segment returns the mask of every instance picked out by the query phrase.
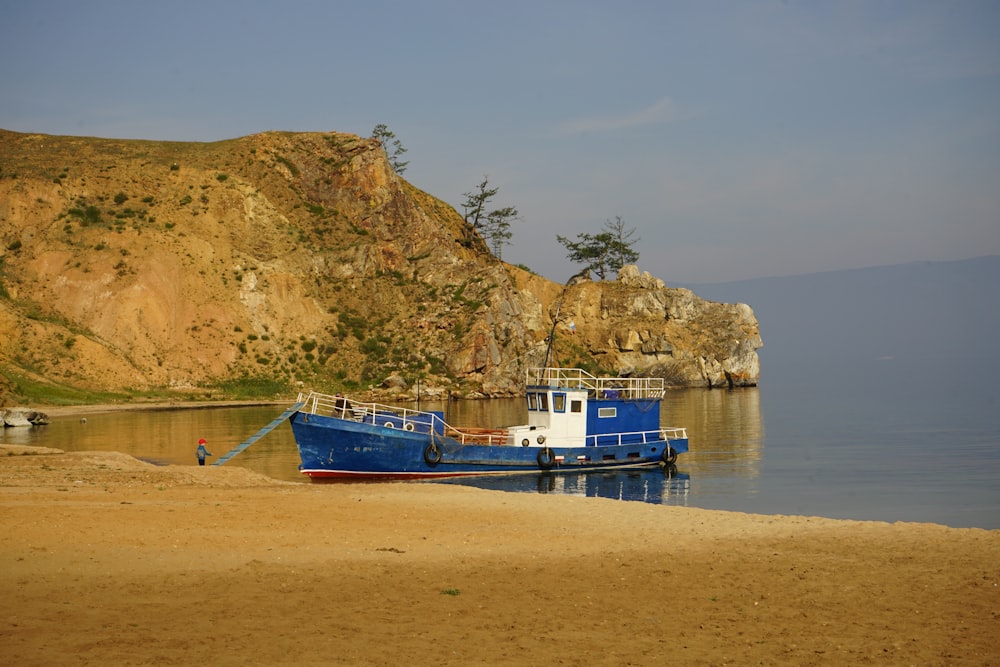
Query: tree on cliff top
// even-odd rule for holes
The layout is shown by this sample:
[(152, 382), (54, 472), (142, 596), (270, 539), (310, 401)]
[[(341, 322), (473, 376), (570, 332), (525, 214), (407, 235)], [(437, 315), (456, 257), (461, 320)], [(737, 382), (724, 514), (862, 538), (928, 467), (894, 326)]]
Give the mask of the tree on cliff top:
[(617, 272), (623, 265), (635, 263), (640, 255), (632, 246), (641, 239), (631, 240), (636, 229), (626, 229), (621, 216), (616, 216), (614, 221), (606, 221), (603, 231), (597, 234), (582, 233), (577, 235), (578, 241), (572, 241), (557, 234), (557, 240), (569, 251), (567, 256), (572, 262), (582, 264), (597, 275), (600, 280), (604, 280), (609, 270)]
[[(372, 132), (372, 137), (380, 141), (386, 153), (388, 161), (396, 173), (401, 176), (405, 171), (409, 161), (401, 161), (400, 156), (408, 151), (385, 124), (377, 124)], [(390, 145), (393, 150), (390, 152)]]
[(519, 213), (516, 207), (508, 206), (487, 212), (487, 207), (489, 203), (498, 192), (498, 188), (488, 188), (488, 176), (484, 176), (483, 181), (478, 185), (477, 189), (463, 194), (466, 198), (463, 204), (466, 222), (476, 229), (490, 245), (497, 258), (502, 260), (502, 246), (509, 244), (512, 234), (510, 227), (511, 223), (519, 218)]
[(624, 265), (637, 263), (640, 254), (632, 248), (641, 238), (632, 239), (636, 229), (626, 229), (621, 216), (615, 216), (614, 221), (610, 220), (605, 222), (604, 231), (612, 235), (612, 242), (609, 254), (611, 259), (610, 266), (617, 272)]

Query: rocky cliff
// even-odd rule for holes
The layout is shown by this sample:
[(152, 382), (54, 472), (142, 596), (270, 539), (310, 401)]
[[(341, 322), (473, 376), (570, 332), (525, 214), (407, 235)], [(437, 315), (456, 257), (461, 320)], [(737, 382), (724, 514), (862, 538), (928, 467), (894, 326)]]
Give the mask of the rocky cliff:
[(628, 266), (615, 282), (578, 281), (567, 288), (498, 261), (456, 211), (395, 175), (378, 141), (337, 133), (265, 133), (217, 143), (175, 143), (19, 134), (0, 130), (0, 400), (34, 395), (69, 396), (76, 392), (116, 392), (124, 396), (155, 392), (222, 396), (240, 384), (291, 392), (303, 385), (411, 394), (419, 377), (422, 395), (503, 395), (518, 391), (525, 366), (543, 363), (554, 319), (558, 319), (550, 363), (613, 372), (661, 375), (676, 385), (731, 386), (757, 383), (759, 330), (749, 306), (710, 303)]

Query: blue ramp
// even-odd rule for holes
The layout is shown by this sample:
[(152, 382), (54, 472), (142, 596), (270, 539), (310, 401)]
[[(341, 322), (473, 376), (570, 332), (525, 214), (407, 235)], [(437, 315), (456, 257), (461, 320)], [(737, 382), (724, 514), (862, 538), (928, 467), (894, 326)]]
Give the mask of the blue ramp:
[(255, 434), (225, 454), (211, 465), (220, 466), (259, 440), (289, 418), (293, 414), (305, 404), (300, 402), (295, 404), (270, 423)]

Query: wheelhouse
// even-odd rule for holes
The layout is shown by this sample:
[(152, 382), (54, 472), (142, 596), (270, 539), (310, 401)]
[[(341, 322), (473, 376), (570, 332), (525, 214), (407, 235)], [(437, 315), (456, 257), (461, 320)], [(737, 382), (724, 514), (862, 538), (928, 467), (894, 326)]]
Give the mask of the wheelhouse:
[(538, 368), (528, 370), (526, 385), (528, 424), (510, 428), (510, 443), (526, 446), (592, 446), (647, 441), (652, 433), (659, 433), (659, 408), (664, 392), (663, 378), (598, 378), (580, 369)]

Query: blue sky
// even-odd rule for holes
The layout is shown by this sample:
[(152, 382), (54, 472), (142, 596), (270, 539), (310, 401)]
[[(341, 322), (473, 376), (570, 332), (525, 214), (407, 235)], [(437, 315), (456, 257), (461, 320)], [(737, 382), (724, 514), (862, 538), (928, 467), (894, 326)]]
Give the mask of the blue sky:
[(635, 232), (640, 267), (671, 283), (703, 283), (927, 260), (953, 260), (1000, 252), (1000, 1), (714, 1), (378, 1), (199, 2), (0, 0), (0, 128), (21, 132), (208, 142), (270, 130), (350, 132), (369, 137), (376, 123), (386, 123), (408, 149), (407, 180), (458, 208), (486, 174), (499, 192), (494, 204), (517, 206), (522, 216), (502, 257), (561, 282), (577, 271), (555, 237), (597, 232), (617, 215)]

